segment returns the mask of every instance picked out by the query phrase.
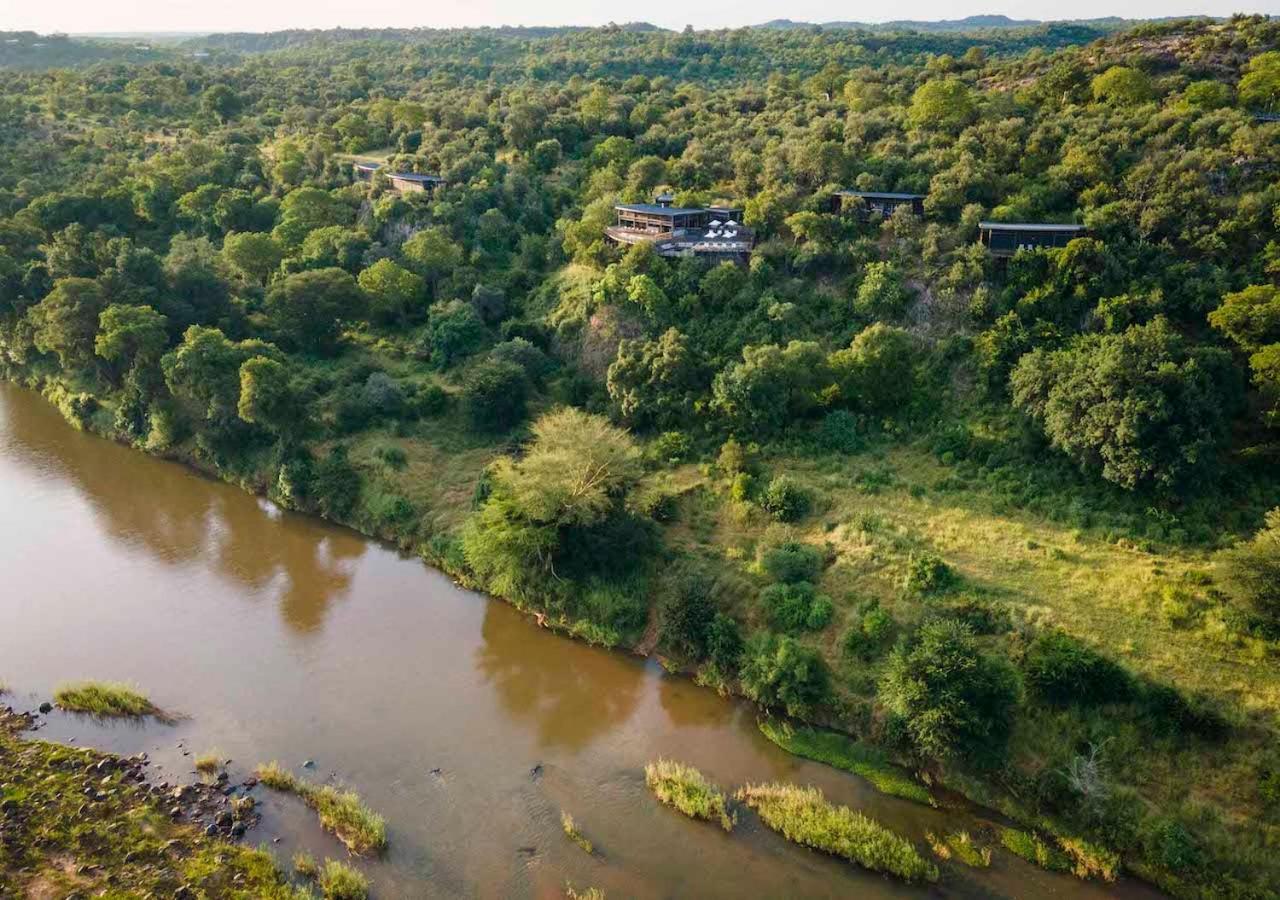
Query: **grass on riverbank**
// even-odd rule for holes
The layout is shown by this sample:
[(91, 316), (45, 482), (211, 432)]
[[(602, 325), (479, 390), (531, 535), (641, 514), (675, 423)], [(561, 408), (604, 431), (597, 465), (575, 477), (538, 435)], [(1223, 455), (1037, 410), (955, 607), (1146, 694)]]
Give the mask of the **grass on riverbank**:
[(222, 754), (218, 750), (213, 750), (196, 757), (194, 764), (196, 771), (205, 775), (212, 775), (218, 772), (224, 765)]
[(566, 836), (589, 855), (594, 854), (594, 845), (580, 830), (577, 823), (571, 814), (562, 810), (561, 815), (562, 828)]
[(387, 845), (385, 819), (363, 803), (355, 791), (342, 791), (330, 785), (318, 786), (297, 777), (283, 768), (277, 761), (256, 767), (255, 775), (263, 785), (276, 790), (295, 794), (317, 812), (322, 826), (332, 833), (354, 853), (363, 854), (382, 851)]
[(844, 735), (774, 719), (760, 719), (759, 724), (761, 732), (771, 741), (792, 754), (820, 762), (850, 772), (867, 780), (881, 792), (936, 807), (937, 803), (926, 788), (898, 766), (894, 765), (882, 751), (858, 742)]
[(758, 813), (764, 823), (791, 841), (847, 859), (873, 871), (889, 873), (910, 882), (935, 881), (940, 877), (937, 867), (921, 855), (912, 843), (871, 819), (846, 807), (830, 804), (817, 788), (777, 783), (745, 786), (734, 796)]
[(64, 710), (106, 717), (140, 717), (148, 715), (162, 717), (161, 711), (150, 701), (148, 697), (132, 686), (117, 682), (93, 681), (82, 681), (60, 685), (56, 690), (54, 696), (55, 703)]
[(936, 856), (945, 860), (955, 859), (970, 867), (985, 868), (990, 866), (992, 857), (991, 848), (978, 845), (968, 831), (959, 831), (946, 834), (940, 837), (932, 832), (926, 833), (927, 840)]
[(3, 837), (0, 841), (0, 897), (129, 896), (175, 897), (183, 886), (197, 897), (251, 897), (266, 900), (303, 900), (309, 895), (290, 886), (267, 853), (206, 836), (192, 826), (176, 824), (149, 797), (145, 786), (126, 779), (119, 769), (105, 778), (94, 766), (111, 755), (44, 741), (19, 739), (18, 732), (28, 724), (24, 717), (0, 715), (0, 802), (3, 806)]
[(710, 782), (696, 768), (674, 761), (661, 758), (646, 765), (645, 772), (647, 784), (660, 801), (677, 809), (689, 817), (719, 822), (725, 831), (731, 831), (736, 822), (728, 810), (725, 794)]
[(369, 895), (369, 881), (363, 874), (349, 865), (333, 859), (326, 859), (318, 874), (318, 884), (326, 900), (365, 900)]

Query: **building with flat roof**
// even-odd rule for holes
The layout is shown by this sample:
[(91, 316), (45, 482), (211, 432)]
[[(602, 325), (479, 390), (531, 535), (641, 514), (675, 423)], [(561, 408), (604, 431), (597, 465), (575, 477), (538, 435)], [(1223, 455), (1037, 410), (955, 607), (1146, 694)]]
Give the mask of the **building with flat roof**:
[(914, 215), (923, 217), (925, 195), (907, 193), (843, 190), (833, 193), (831, 201), (831, 212), (838, 213), (854, 212), (864, 217), (875, 213), (885, 217), (889, 216), (900, 207), (909, 207)]
[(406, 172), (387, 172), (383, 163), (371, 161), (356, 161), (351, 164), (356, 180), (370, 181), (375, 173), (381, 171), (385, 173), (393, 190), (404, 192), (429, 192), (446, 183), (445, 178), (435, 175)]
[(1080, 236), (1086, 229), (1083, 225), (1046, 223), (1013, 223), (979, 222), (979, 239), (992, 255), (1000, 257), (1014, 256), (1019, 250), (1028, 250), (1065, 247), (1070, 241)]
[(754, 245), (754, 232), (740, 224), (742, 209), (730, 206), (678, 207), (661, 203), (668, 195), (660, 195), (654, 204), (620, 204), (615, 207), (615, 225), (606, 228), (606, 236), (619, 245), (630, 245), (645, 242), (653, 244), (657, 254), (668, 257), (692, 256), (742, 262), (748, 257)]
[(355, 161), (352, 166), (355, 177), (359, 180), (367, 181), (371, 179), (374, 173), (382, 167), (382, 163), (377, 162)]

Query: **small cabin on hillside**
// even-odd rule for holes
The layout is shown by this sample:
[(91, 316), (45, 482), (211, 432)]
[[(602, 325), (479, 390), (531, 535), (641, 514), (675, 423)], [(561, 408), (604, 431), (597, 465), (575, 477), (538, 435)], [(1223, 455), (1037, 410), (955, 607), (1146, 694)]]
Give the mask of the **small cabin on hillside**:
[(754, 245), (754, 232), (740, 224), (742, 209), (730, 206), (678, 207), (661, 202), (670, 195), (659, 195), (654, 204), (620, 204), (615, 207), (615, 225), (606, 228), (606, 236), (619, 245), (630, 245), (643, 242), (652, 243), (657, 254), (668, 257), (695, 256), (702, 258), (745, 262)]
[(979, 222), (979, 240), (994, 257), (1011, 257), (1021, 250), (1064, 247), (1072, 240), (1080, 236), (1086, 229), (1083, 225), (1042, 223), (1013, 223)]
[(357, 161), (353, 163), (353, 172), (356, 179), (363, 181), (369, 181), (378, 170), (382, 167), (382, 163), (374, 162)]
[(1275, 123), (1280, 122), (1280, 113), (1257, 113), (1253, 115), (1256, 122), (1263, 123)]
[(853, 212), (865, 218), (874, 213), (886, 217), (891, 216), (899, 207), (908, 207), (915, 216), (923, 217), (925, 195), (908, 193), (841, 190), (832, 195), (830, 211), (837, 214)]
[(435, 175), (422, 174), (405, 172), (395, 172), (388, 175), (392, 189), (403, 192), (431, 192), (445, 183), (445, 179)]

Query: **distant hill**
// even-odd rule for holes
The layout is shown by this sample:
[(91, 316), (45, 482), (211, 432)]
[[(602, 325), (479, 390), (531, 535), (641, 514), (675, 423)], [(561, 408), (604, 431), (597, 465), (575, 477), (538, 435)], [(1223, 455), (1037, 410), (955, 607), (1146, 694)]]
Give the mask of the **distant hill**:
[(970, 15), (960, 19), (931, 21), (901, 20), (879, 23), (869, 23), (850, 21), (836, 21), (819, 23), (799, 22), (787, 19), (772, 20), (754, 27), (766, 29), (799, 29), (812, 28), (862, 30), (873, 32), (904, 31), (933, 32), (962, 32), (996, 29), (1033, 28), (1049, 25), (1061, 25), (1065, 24), (1083, 26), (1105, 31), (1115, 30), (1144, 22), (1170, 21), (1168, 18), (1150, 19), (1127, 19), (1113, 16), (1089, 19), (1054, 20), (1012, 19), (1006, 15)]

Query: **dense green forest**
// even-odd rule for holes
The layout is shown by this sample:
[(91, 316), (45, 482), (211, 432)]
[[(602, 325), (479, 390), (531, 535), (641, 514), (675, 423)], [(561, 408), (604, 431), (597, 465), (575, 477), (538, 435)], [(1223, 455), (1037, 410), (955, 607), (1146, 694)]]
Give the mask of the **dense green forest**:
[[(55, 67), (0, 68), (0, 373), (42, 391), (74, 425), (185, 462), (397, 544), (577, 636), (658, 654), (707, 685), (858, 736), (1038, 832), (1028, 855), (1097, 879), (1129, 870), (1180, 896), (1273, 897), (1280, 871), (1280, 195), (1280, 49), (1280, 22), (1244, 17), (1143, 25), (1113, 34), (1082, 24), (932, 33), (802, 28), (673, 33), (647, 28), (217, 35), (183, 47), (126, 51), (68, 41)], [(666, 190), (683, 206), (737, 203), (760, 240), (746, 265), (658, 256), (647, 243), (620, 249), (604, 236), (617, 202), (646, 202)], [(1087, 230), (1065, 247), (994, 258), (978, 240), (978, 221), (1078, 223)], [(831, 211), (838, 188), (926, 194), (925, 215), (858, 216)], [(435, 192), (397, 193), (384, 176), (355, 180), (355, 159), (447, 179)]]

